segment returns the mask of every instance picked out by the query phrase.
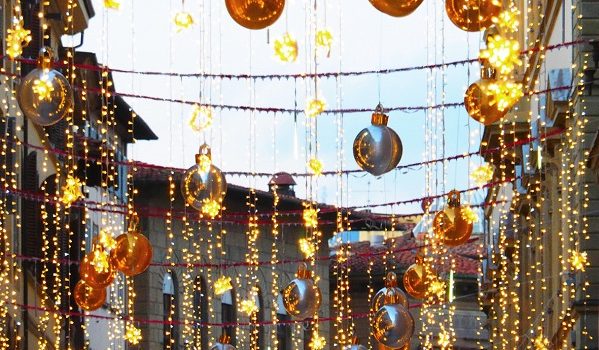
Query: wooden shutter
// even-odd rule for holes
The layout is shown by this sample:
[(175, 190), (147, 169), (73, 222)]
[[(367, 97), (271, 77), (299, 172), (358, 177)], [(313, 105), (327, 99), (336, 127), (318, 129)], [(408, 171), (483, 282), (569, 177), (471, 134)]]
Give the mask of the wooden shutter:
[[(41, 222), (41, 213), (39, 201), (28, 199), (23, 196), (22, 203), (22, 228), (21, 232), (22, 246), (22, 254), (26, 256), (38, 257), (42, 257)], [(37, 170), (37, 152), (32, 152), (26, 156), (24, 162), (22, 170), (22, 191), (38, 193), (38, 186), (39, 176)]]

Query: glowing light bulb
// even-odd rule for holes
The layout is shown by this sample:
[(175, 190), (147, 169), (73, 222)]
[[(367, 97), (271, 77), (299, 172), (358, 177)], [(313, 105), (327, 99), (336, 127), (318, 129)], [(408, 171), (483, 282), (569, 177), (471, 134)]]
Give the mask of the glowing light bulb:
[(488, 38), (487, 48), (481, 50), (479, 57), (488, 60), (490, 65), (502, 74), (508, 74), (512, 72), (516, 66), (521, 66), (522, 62), (519, 57), (520, 53), (520, 46), (518, 41), (507, 38), (500, 35), (495, 35)]
[(188, 12), (182, 11), (175, 14), (174, 20), (173, 20), (177, 28), (177, 32), (180, 32), (189, 28), (194, 24), (194, 21), (192, 15)]
[(65, 184), (62, 188), (62, 192), (61, 201), (67, 208), (71, 206), (76, 201), (83, 197), (82, 187), (83, 183), (79, 179), (72, 176), (68, 176)]
[(126, 341), (133, 345), (137, 345), (141, 342), (142, 338), (142, 334), (141, 329), (138, 328), (131, 324), (128, 324), (126, 328), (125, 336), (124, 337)]
[(213, 111), (211, 107), (196, 104), (193, 108), (190, 120), (189, 121), (189, 125), (191, 129), (197, 132), (202, 132), (211, 127), (213, 123)]
[(309, 117), (315, 117), (321, 114), (325, 110), (326, 104), (324, 100), (316, 98), (307, 101), (305, 110), (305, 114)]
[(215, 281), (214, 286), (214, 294), (217, 295), (221, 295), (230, 290), (233, 288), (231, 282), (231, 278), (227, 276), (221, 276)]
[(296, 40), (292, 37), (290, 33), (285, 33), (282, 37), (274, 41), (274, 49), (275, 57), (284, 62), (294, 62), (297, 60), (298, 52), (298, 45)]
[(317, 217), (319, 210), (314, 208), (305, 208), (303, 212), (303, 219), (306, 227), (309, 228), (316, 228), (318, 225), (318, 217)]
[(323, 165), (321, 161), (315, 158), (313, 158), (309, 160), (308, 164), (308, 168), (313, 175), (318, 176), (322, 175)]

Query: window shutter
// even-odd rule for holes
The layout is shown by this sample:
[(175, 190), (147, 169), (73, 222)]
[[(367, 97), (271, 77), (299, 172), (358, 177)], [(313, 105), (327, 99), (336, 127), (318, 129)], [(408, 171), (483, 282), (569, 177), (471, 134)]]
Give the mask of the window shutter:
[[(22, 229), (21, 233), (22, 245), (22, 254), (26, 256), (38, 257), (42, 257), (41, 230), (41, 213), (39, 201), (22, 198)], [(25, 157), (22, 172), (22, 189), (26, 192), (38, 192), (38, 186), (39, 176), (37, 170), (37, 152), (32, 152)]]

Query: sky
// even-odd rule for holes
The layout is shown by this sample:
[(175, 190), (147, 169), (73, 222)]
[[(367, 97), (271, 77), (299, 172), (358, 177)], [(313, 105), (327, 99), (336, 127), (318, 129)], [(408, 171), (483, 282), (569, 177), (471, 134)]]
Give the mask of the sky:
[[(309, 72), (312, 56), (309, 31), (311, 20), (304, 0), (289, 0), (280, 19), (267, 30), (251, 31), (240, 26), (228, 16), (224, 1), (178, 0), (122, 0), (119, 11), (104, 8), (103, 1), (93, 0), (96, 16), (90, 20), (81, 51), (95, 52), (100, 62), (114, 68), (132, 70), (188, 73), (277, 74)], [(187, 105), (133, 98), (125, 98), (135, 111), (144, 119), (159, 137), (158, 141), (140, 141), (130, 148), (129, 158), (156, 164), (188, 168), (192, 165), (199, 145), (206, 141), (212, 146), (213, 163), (225, 171), (306, 172), (306, 129), (303, 115), (243, 112), (216, 109), (214, 124), (208, 133), (198, 134), (187, 125), (193, 107)], [(320, 0), (315, 21), (319, 28), (329, 28), (335, 39), (329, 56), (319, 55), (317, 70), (321, 72), (354, 71), (407, 67), (446, 62), (476, 57), (481, 44), (481, 33), (463, 33), (446, 18), (442, 1), (427, 0), (408, 17), (394, 18), (379, 12), (366, 0)], [(330, 108), (374, 108), (380, 101), (385, 107), (429, 105), (443, 102), (461, 102), (467, 86), (478, 78), (478, 66), (461, 65), (439, 69), (321, 79), (318, 83), (319, 94)], [(163, 77), (114, 72), (115, 87), (118, 92), (221, 104), (303, 109), (315, 82), (306, 79), (236, 80)], [(391, 112), (389, 124), (400, 136), (404, 150), (400, 165), (478, 150), (481, 128), (461, 107), (435, 111), (427, 116), (425, 112)], [(420, 167), (393, 171), (381, 177), (363, 173), (343, 177), (343, 192), (339, 194), (338, 177), (322, 177), (317, 180), (316, 201), (353, 206), (404, 200), (423, 197), (426, 190), (425, 169)], [(318, 155), (326, 170), (357, 168), (352, 151), (353, 140), (360, 130), (370, 125), (370, 112), (318, 116)], [(443, 193), (455, 188), (461, 189), (469, 186), (468, 173), (482, 162), (477, 157), (437, 164), (432, 170), (430, 194)], [(274, 58), (273, 41), (288, 32), (298, 40), (299, 55), (296, 63), (282, 63)], [(194, 17), (195, 23), (191, 28), (177, 33), (172, 17), (184, 7)], [(227, 176), (228, 183), (266, 189), (268, 179)], [(373, 208), (376, 212), (420, 213), (420, 204)], [(306, 182), (298, 177), (297, 195), (306, 197)], [(342, 157), (338, 157), (337, 146), (341, 145)], [(338, 139), (338, 129), (342, 129), (342, 139)]]

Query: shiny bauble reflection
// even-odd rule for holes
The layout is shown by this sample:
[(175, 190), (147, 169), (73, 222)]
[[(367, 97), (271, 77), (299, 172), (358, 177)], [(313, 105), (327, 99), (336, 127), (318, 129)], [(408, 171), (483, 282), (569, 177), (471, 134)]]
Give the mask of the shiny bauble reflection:
[(403, 276), (403, 282), (404, 288), (408, 294), (414, 298), (419, 299), (424, 299), (426, 294), (425, 275), (425, 270), (422, 264), (417, 262), (409, 267), (405, 272)]
[(369, 0), (372, 5), (378, 10), (388, 15), (395, 17), (401, 17), (409, 15), (417, 9), (424, 0)]
[(119, 235), (116, 239), (116, 247), (111, 252), (111, 260), (116, 269), (122, 272), (127, 276), (134, 276), (144, 272), (149, 266), (151, 262), (153, 250), (148, 238), (136, 231), (129, 232)]
[(403, 347), (409, 343), (414, 331), (415, 325), (414, 320), (406, 307), (397, 303), (397, 296), (391, 291), (386, 294), (385, 301), (385, 305), (378, 310), (375, 314), (372, 323), (372, 331), (375, 338), (379, 343), (387, 347), (395, 349)]
[(501, 2), (494, 0), (446, 0), (445, 4), (446, 12), (450, 20), (458, 27), (463, 30), (471, 32), (480, 31), (492, 25), (493, 23), (493, 18), (498, 16), (502, 9)]
[(447, 206), (441, 211), (436, 214), (433, 220), (433, 230), (438, 239), (446, 246), (453, 247), (466, 243), (470, 238), (473, 228), (472, 222), (464, 215), (460, 200), (460, 193), (454, 189), (447, 195)]
[(285, 0), (225, 0), (227, 10), (234, 21), (246, 28), (256, 30), (265, 28), (276, 22), (283, 12), (285, 5)]
[(234, 346), (230, 344), (230, 337), (226, 335), (221, 335), (218, 342), (213, 346), (209, 349), (212, 350), (237, 350)]
[(494, 83), (494, 79), (484, 79), (484, 78), (475, 82), (469, 86), (465, 94), (464, 99), (465, 108), (468, 114), (475, 120), (485, 125), (490, 125), (498, 121), (506, 115), (508, 109), (501, 111), (497, 108), (498, 104), (494, 102), (494, 98), (493, 94), (489, 92), (488, 86)]
[(98, 289), (106, 288), (108, 286), (113, 282), (115, 275), (115, 271), (111, 263), (108, 264), (106, 271), (98, 271), (95, 266), (92, 265), (92, 259), (91, 255), (93, 252), (84, 257), (83, 261), (81, 262), (79, 270), (81, 279), (85, 281), (90, 287)]
[(20, 108), (25, 116), (34, 123), (41, 126), (50, 126), (58, 122), (65, 117), (73, 105), (73, 91), (67, 79), (59, 72), (52, 68), (53, 61), (53, 55), (51, 49), (45, 47), (40, 50), (38, 61), (38, 66), (26, 75), (21, 81), (17, 89), (17, 100)]
[(310, 272), (304, 263), (300, 264), (296, 278), (289, 283), (282, 291), (283, 304), (288, 314), (298, 319), (303, 319), (312, 318), (318, 311), (321, 301), (321, 293), (319, 288), (315, 283)]
[(218, 167), (214, 166), (211, 162), (211, 152), (208, 146), (205, 144), (200, 147), (200, 151), (196, 156), (196, 165), (192, 166), (185, 172), (181, 181), (181, 191), (184, 199), (189, 205), (198, 210), (202, 210), (203, 204), (213, 202), (220, 205), (226, 193), (227, 187), (227, 183), (224, 175)]
[(352, 342), (350, 345), (347, 345), (342, 348), (342, 350), (367, 350), (367, 347), (364, 346), (360, 344), (358, 339), (357, 337), (353, 337)]
[(393, 289), (399, 299), (398, 303), (404, 306), (404, 307), (408, 307), (408, 300), (405, 294), (398, 286), (398, 281), (397, 276), (394, 272), (390, 272), (386, 274), (385, 282), (385, 286), (376, 293), (373, 298), (371, 308), (372, 312), (375, 312), (383, 306), (385, 302), (385, 296), (388, 290)]
[(407, 344), (402, 347), (398, 348), (391, 348), (384, 345), (380, 343), (377, 343), (377, 345), (376, 349), (379, 350), (410, 350), (410, 342), (407, 343)]
[(354, 158), (361, 169), (366, 171), (375, 176), (379, 176), (394, 169), (398, 164), (401, 158), (403, 150), (401, 140), (395, 131), (387, 126), (388, 116), (383, 113), (383, 109), (380, 104), (372, 115), (371, 126), (364, 129), (356, 136), (353, 145), (353, 150)]
[(106, 299), (106, 292), (105, 288), (94, 288), (89, 285), (82, 280), (80, 280), (76, 285), (73, 291), (73, 296), (75, 301), (80, 308), (86, 311), (92, 311), (96, 310), (101, 307), (104, 303)]

